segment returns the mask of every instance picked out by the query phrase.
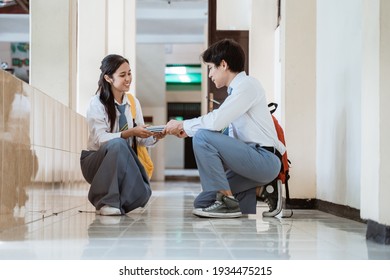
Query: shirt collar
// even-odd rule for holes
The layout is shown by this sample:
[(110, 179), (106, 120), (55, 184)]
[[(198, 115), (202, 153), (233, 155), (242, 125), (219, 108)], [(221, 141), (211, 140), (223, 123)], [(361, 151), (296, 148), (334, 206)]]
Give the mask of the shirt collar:
[[(231, 82), (228, 87), (228, 92), (229, 96), (230, 94), (236, 86), (237, 86), (244, 77), (246, 77), (246, 75), (245, 71), (241, 71), (243, 72), (238, 73)], [(230, 93), (229, 92), (230, 90)]]
[(119, 105), (130, 104), (127, 96), (127, 93), (125, 93), (121, 104), (114, 99), (114, 104)]

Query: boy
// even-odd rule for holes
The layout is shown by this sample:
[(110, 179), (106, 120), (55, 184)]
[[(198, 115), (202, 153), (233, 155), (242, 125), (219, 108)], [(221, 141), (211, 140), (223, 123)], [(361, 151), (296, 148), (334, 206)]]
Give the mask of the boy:
[[(262, 186), (274, 180), (277, 176), (281, 167), (281, 156), (286, 150), (284, 146), (278, 139), (271, 116), (263, 87), (255, 78), (246, 75), (244, 70), (245, 56), (244, 51), (238, 43), (230, 39), (223, 39), (210, 46), (201, 56), (204, 63), (208, 66), (210, 78), (217, 88), (228, 87), (228, 96), (220, 107), (200, 117), (182, 121), (171, 120), (167, 124), (164, 132), (183, 138), (188, 136), (193, 138), (193, 148), (200, 176), (202, 191), (195, 200), (193, 214), (203, 217), (224, 218), (240, 217), (244, 214), (255, 214), (257, 199), (261, 194), (256, 194), (256, 186)], [(278, 205), (281, 201), (277, 199), (279, 190), (275, 187), (271, 193), (262, 194), (271, 209), (263, 216), (276, 216), (280, 211)], [(220, 132), (227, 128), (228, 135)]]

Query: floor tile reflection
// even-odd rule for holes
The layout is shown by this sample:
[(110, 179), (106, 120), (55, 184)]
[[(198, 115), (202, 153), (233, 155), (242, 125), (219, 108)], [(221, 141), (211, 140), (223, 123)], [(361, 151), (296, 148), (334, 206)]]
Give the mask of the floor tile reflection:
[(193, 201), (200, 188), (199, 182), (176, 182), (152, 182), (153, 195), (146, 207), (138, 209), (126, 216), (116, 217), (107, 217), (95, 215), (93, 207), (86, 201), (87, 187), (80, 194), (85, 196), (79, 207), (42, 219), (31, 220), (27, 223), (23, 223), (22, 218), (1, 217), (1, 222), (14, 224), (10, 229), (0, 231), (0, 259), (39, 259), (43, 260), (56, 259), (158, 259), (208, 259), (231, 260), (238, 259), (303, 260), (308, 259), (333, 260), (346, 259), (355, 260), (378, 259), (390, 259), (390, 247), (374, 243), (365, 239), (366, 225), (361, 223), (314, 210), (294, 210), (293, 218), (262, 218), (261, 211), (265, 210), (264, 205), (259, 205), (257, 215), (236, 219), (207, 219), (197, 217), (191, 214)]

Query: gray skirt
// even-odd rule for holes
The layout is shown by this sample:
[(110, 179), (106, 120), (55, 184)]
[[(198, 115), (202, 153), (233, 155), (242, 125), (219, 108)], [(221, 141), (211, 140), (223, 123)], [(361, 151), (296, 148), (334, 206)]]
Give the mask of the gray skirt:
[(149, 180), (144, 168), (133, 150), (125, 140), (121, 138), (111, 139), (97, 151), (90, 151), (82, 150), (80, 160), (82, 173), (87, 182), (91, 184), (88, 195), (88, 199), (97, 210), (106, 205), (120, 209), (123, 215), (139, 207), (144, 207), (148, 201), (152, 193)]

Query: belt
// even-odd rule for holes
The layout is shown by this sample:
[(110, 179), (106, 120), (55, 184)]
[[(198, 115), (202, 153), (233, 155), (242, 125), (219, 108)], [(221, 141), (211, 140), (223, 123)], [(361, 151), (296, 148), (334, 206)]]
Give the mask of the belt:
[(282, 162), (282, 156), (278, 150), (274, 147), (264, 146), (259, 146), (262, 148), (268, 151), (274, 153)]

